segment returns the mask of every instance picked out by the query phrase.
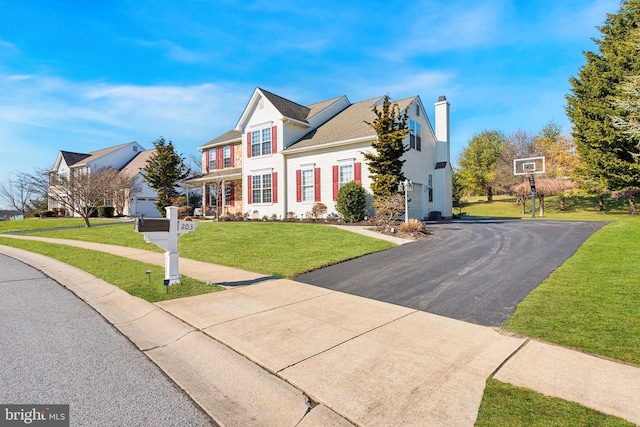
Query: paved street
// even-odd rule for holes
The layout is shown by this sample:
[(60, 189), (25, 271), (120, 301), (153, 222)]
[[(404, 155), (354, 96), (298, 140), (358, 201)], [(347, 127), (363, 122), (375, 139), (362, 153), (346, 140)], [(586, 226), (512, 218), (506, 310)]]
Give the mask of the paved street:
[(0, 255), (0, 293), (0, 349), (0, 404), (70, 404), (71, 425), (98, 426), (126, 425), (131, 426), (204, 426), (213, 424), (209, 417), (155, 365), (126, 338), (83, 301), (37, 270), (11, 258)]
[(369, 298), (392, 303), (486, 326), (500, 326), (513, 312), (519, 302), (580, 247), (585, 240), (606, 223), (599, 222), (491, 220), (456, 220), (427, 225), (433, 234), (426, 239), (298, 276), (298, 281)]

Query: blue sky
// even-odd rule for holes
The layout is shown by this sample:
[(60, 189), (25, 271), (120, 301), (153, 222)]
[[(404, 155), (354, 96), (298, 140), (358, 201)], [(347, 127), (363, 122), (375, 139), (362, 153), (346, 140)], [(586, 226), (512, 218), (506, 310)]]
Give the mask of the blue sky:
[(172, 140), (185, 159), (198, 152), (196, 147), (234, 127), (256, 86), (261, 87), (304, 105), (342, 95), (354, 102), (386, 94), (395, 100), (419, 94), (433, 121), (433, 101), (445, 94), (451, 105), (452, 160), (476, 133), (493, 128), (509, 133), (519, 130), (535, 133), (552, 119), (570, 133), (570, 124), (565, 114), (565, 95), (571, 90), (568, 80), (584, 63), (583, 51), (597, 49), (591, 38), (600, 36), (596, 26), (603, 24), (607, 13), (617, 13), (619, 0), (491, 0), (341, 1), (109, 0), (0, 0), (0, 180), (16, 172), (52, 167), (59, 150), (87, 152), (135, 140), (148, 149), (159, 136)]

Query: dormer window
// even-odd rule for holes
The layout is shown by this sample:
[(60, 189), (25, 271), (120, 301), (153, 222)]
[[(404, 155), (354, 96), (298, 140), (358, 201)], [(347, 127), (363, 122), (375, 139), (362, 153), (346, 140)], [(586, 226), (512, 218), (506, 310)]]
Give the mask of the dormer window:
[(137, 152), (138, 150), (138, 149), (137, 145), (134, 145), (133, 148), (133, 152)]
[(251, 133), (251, 156), (254, 157), (264, 155), (271, 154), (271, 145), (272, 137), (271, 133), (272, 127), (267, 127), (262, 129), (253, 131)]

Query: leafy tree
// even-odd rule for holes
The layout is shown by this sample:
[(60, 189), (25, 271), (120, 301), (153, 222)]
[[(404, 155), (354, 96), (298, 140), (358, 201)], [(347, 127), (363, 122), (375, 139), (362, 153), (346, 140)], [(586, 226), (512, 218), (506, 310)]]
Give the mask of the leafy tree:
[(573, 124), (573, 135), (582, 166), (579, 171), (585, 179), (603, 183), (602, 187), (615, 191), (640, 186), (640, 149), (636, 141), (619, 128), (614, 125), (614, 118), (626, 120), (631, 112), (625, 110), (621, 104), (612, 100), (628, 99), (631, 95), (623, 90), (626, 77), (640, 75), (640, 58), (637, 47), (637, 28), (640, 22), (640, 0), (623, 0), (617, 13), (608, 15), (603, 25), (599, 29), (603, 37), (595, 40), (599, 52), (585, 52), (586, 63), (580, 70), (577, 77), (570, 78), (572, 90), (567, 96), (567, 113)]
[(364, 153), (371, 175), (372, 182), (371, 187), (374, 199), (382, 198), (397, 192), (399, 182), (405, 179), (402, 170), (404, 162), (401, 158), (409, 148), (403, 142), (408, 133), (407, 121), (408, 117), (407, 111), (400, 112), (397, 104), (390, 102), (389, 97), (385, 96), (381, 111), (376, 104), (373, 109), (376, 117), (372, 123), (366, 122), (377, 132), (377, 139), (371, 144), (376, 151), (372, 153)]
[(184, 162), (184, 160), (175, 150), (172, 142), (166, 143), (164, 139), (161, 137), (154, 142), (155, 152), (147, 161), (147, 163), (141, 172), (144, 179), (157, 194), (156, 206), (161, 215), (166, 215), (166, 207), (171, 205), (173, 197), (177, 195), (175, 188), (178, 183), (183, 180), (189, 175), (189, 171)]
[(357, 222), (363, 220), (366, 215), (366, 192), (361, 184), (354, 182), (356, 181), (351, 181), (341, 187), (338, 193), (336, 203), (336, 209), (344, 221), (349, 222)]
[(460, 167), (459, 171), (460, 177), (466, 188), (472, 191), (483, 194), (487, 196), (488, 201), (492, 201), (494, 190), (494, 181), (495, 169), (505, 137), (502, 132), (495, 130), (486, 130), (474, 136), (466, 147), (462, 151), (459, 156), (458, 163)]
[(461, 200), (464, 196), (464, 192), (465, 188), (458, 171), (454, 169), (452, 176), (452, 198), (453, 206), (460, 206)]

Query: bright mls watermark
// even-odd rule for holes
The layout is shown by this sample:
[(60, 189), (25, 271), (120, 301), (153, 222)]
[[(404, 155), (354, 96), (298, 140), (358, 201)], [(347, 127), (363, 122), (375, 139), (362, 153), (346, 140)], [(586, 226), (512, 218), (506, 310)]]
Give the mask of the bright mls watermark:
[(23, 426), (25, 425), (43, 427), (69, 427), (69, 404), (37, 405), (13, 404), (0, 404), (0, 427), (9, 426)]

